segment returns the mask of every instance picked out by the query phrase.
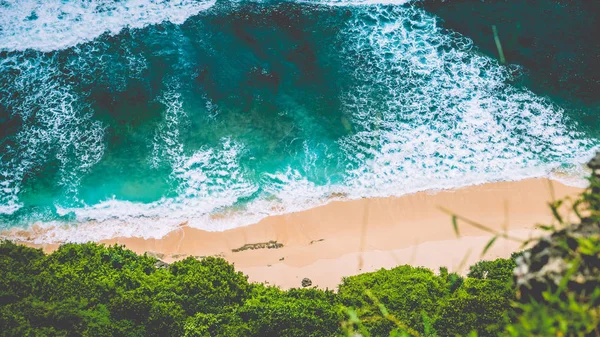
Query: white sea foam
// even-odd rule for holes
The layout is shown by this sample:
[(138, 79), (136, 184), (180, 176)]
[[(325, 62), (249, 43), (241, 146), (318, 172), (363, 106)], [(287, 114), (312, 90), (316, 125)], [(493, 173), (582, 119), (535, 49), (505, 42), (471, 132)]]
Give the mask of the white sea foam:
[[(418, 182), (399, 190), (363, 190), (346, 186), (316, 186), (291, 172), (279, 173), (276, 180), (287, 182), (279, 186), (284, 190), (275, 197), (257, 199), (239, 210), (234, 208), (224, 209), (222, 213), (218, 211), (220, 206), (227, 204), (224, 199), (218, 200), (212, 198), (201, 201), (188, 199), (163, 199), (157, 202), (147, 204), (113, 199), (91, 206), (66, 209), (57, 207), (59, 213), (65, 215), (70, 213), (75, 215), (74, 223), (66, 223), (55, 221), (36, 223), (35, 235), (18, 231), (4, 233), (4, 238), (42, 243), (83, 242), (96, 241), (118, 237), (160, 238), (184, 225), (209, 231), (222, 231), (256, 223), (267, 217), (305, 210), (326, 204), (336, 200), (358, 199), (370, 195), (375, 196), (392, 195), (397, 196), (421, 191), (451, 189), (474, 185), (493, 181), (498, 177), (491, 175), (464, 176), (462, 180), (450, 181), (446, 179), (438, 181), (430, 180), (420, 186)], [(508, 180), (543, 177), (545, 170), (525, 170), (509, 172), (512, 176)], [(283, 179), (286, 174), (292, 175)]]
[[(104, 129), (101, 123), (93, 120), (89, 107), (81, 101), (81, 97), (72, 91), (70, 86), (60, 81), (59, 71), (54, 58), (31, 58), (21, 59), (21, 54), (4, 60), (2, 65), (4, 72), (0, 74), (0, 102), (10, 109), (11, 113), (20, 117), (24, 122), (22, 128), (14, 137), (14, 145), (6, 147), (0, 158), (0, 170), (3, 188), (0, 192), (0, 213), (11, 214), (20, 208), (18, 196), (25, 175), (49, 161), (56, 159), (59, 163), (59, 183), (63, 189), (64, 197), (72, 200), (77, 198), (77, 191), (81, 178), (102, 157), (104, 150)], [(11, 98), (16, 94), (23, 99), (15, 100)]]
[(227, 138), (223, 138), (218, 148), (204, 147), (194, 151), (186, 151), (180, 132), (187, 123), (187, 116), (176, 85), (166, 91), (160, 100), (165, 105), (165, 109), (162, 123), (158, 126), (153, 143), (151, 165), (156, 167), (165, 161), (171, 168), (171, 178), (176, 184), (180, 201), (184, 203), (193, 202), (197, 207), (206, 200), (211, 200), (208, 208), (200, 206), (202, 212), (207, 213), (217, 207), (232, 205), (238, 198), (250, 196), (257, 188), (255, 184), (247, 181), (239, 164), (239, 158), (244, 151), (243, 146)]
[(156, 129), (152, 146), (152, 155), (150, 159), (150, 167), (157, 168), (164, 162), (170, 166), (183, 154), (183, 145), (180, 133), (180, 129), (187, 121), (187, 115), (183, 107), (183, 103), (181, 99), (181, 94), (177, 92), (178, 86), (173, 83), (173, 88), (162, 95), (159, 100), (165, 107), (163, 119)]
[(562, 109), (524, 89), (517, 89), (505, 84), (508, 76), (507, 70), (489, 58), (473, 52), (471, 40), (442, 32), (436, 24), (435, 18), (417, 9), (409, 7), (385, 7), (373, 6), (356, 13), (346, 33), (348, 42), (343, 53), (348, 56), (348, 65), (353, 68), (356, 79), (364, 84), (345, 95), (346, 109), (351, 116), (353, 125), (358, 132), (341, 140), (340, 144), (352, 162), (347, 184), (363, 195), (387, 195), (434, 187), (445, 188), (466, 184), (548, 175), (552, 170), (566, 163), (577, 166), (591, 157), (595, 143), (580, 133), (573, 131), (576, 126), (564, 116)]
[(71, 214), (75, 222), (85, 224), (76, 227), (64, 226), (57, 222), (44, 223), (40, 226), (53, 229), (35, 238), (41, 242), (80, 241), (96, 240), (119, 236), (138, 236), (148, 238), (160, 237), (179, 226), (183, 222), (204, 229), (210, 224), (212, 230), (219, 230), (225, 228), (221, 223), (211, 221), (211, 214), (216, 210), (234, 205), (239, 198), (248, 197), (257, 191), (257, 185), (246, 180), (243, 170), (239, 165), (239, 158), (244, 151), (244, 147), (226, 138), (221, 140), (221, 144), (214, 148), (206, 147), (193, 151), (186, 151), (179, 132), (185, 128), (187, 116), (180, 98), (177, 85), (174, 85), (161, 96), (160, 100), (165, 106), (162, 122), (158, 126), (152, 145), (152, 156), (149, 164), (155, 167), (166, 164), (171, 167), (172, 173), (170, 178), (176, 187), (177, 197), (166, 198), (150, 203), (141, 203), (112, 199), (91, 206), (65, 208), (57, 206), (59, 215)]
[(82, 85), (95, 86), (105, 85), (116, 92), (121, 92), (125, 91), (129, 82), (133, 79), (140, 79), (147, 73), (148, 65), (147, 60), (142, 52), (133, 50), (132, 44), (127, 42), (114, 44), (104, 40), (98, 40), (93, 43), (83, 44), (73, 47), (70, 53), (70, 57), (66, 58), (62, 76), (74, 76)]
[[(68, 208), (57, 207), (60, 215), (74, 214), (76, 226), (55, 221), (38, 223), (38, 229), (32, 240), (24, 237), (22, 232), (17, 231), (4, 235), (13, 239), (29, 240), (35, 243), (66, 242), (80, 242), (95, 241), (117, 237), (160, 238), (183, 225), (210, 231), (221, 231), (255, 223), (268, 216), (304, 210), (335, 200), (331, 195), (332, 186), (316, 186), (290, 168), (286, 171), (275, 174), (269, 174), (264, 178), (269, 180), (267, 189), (274, 194), (272, 198), (255, 200), (241, 209), (227, 208), (235, 203), (239, 198), (257, 191), (253, 184), (238, 184), (233, 188), (209, 197), (202, 197), (197, 195), (206, 193), (204, 187), (214, 182), (203, 172), (195, 171), (193, 181), (202, 181), (196, 188), (186, 188), (183, 196), (175, 198), (164, 198), (154, 203), (141, 203), (111, 199), (92, 206)], [(194, 163), (205, 163), (210, 162), (224, 164), (230, 160), (217, 155), (220, 159), (211, 156), (215, 152), (209, 151), (188, 159)], [(227, 147), (227, 139), (223, 145)]]
[(215, 0), (128, 0), (122, 1), (102, 0), (80, 1), (46, 0), (5, 0), (0, 3), (0, 50), (18, 50), (33, 49), (45, 52), (67, 48), (93, 39), (105, 33), (116, 34), (125, 28), (139, 28), (167, 21), (177, 24), (182, 24), (186, 19), (207, 9), (214, 5)]
[(297, 0), (294, 2), (301, 3), (314, 4), (330, 6), (356, 7), (357, 6), (380, 5), (400, 5), (408, 3), (414, 0)]
[[(324, 160), (312, 151), (317, 145), (305, 143), (304, 160), (297, 166), (278, 171), (261, 173), (259, 182), (254, 182), (240, 164), (245, 153), (245, 146), (230, 138), (222, 138), (217, 146), (187, 149), (182, 135), (190, 123), (177, 85), (171, 85), (158, 99), (164, 106), (162, 120), (157, 127), (151, 147), (150, 166), (170, 168), (176, 196), (151, 203), (141, 203), (113, 199), (83, 207), (56, 207), (61, 215), (72, 214), (78, 226), (64, 226), (56, 222), (40, 224), (49, 230), (35, 238), (38, 242), (89, 241), (121, 236), (159, 238), (185, 222), (190, 226), (212, 231), (218, 231), (254, 223), (267, 216), (302, 210), (329, 202), (332, 195), (344, 195), (347, 199), (369, 196), (397, 196), (424, 190), (456, 188), (493, 181), (514, 180), (536, 177), (551, 177), (574, 185), (582, 182), (566, 179), (570, 174), (583, 175), (581, 164), (591, 157), (596, 142), (575, 131), (575, 125), (565, 117), (560, 108), (524, 89), (518, 89), (505, 84), (509, 74), (506, 68), (472, 50), (472, 41), (440, 30), (432, 16), (411, 7), (358, 6), (341, 37), (344, 47), (340, 53), (359, 84), (344, 94), (343, 102), (354, 133), (339, 140), (342, 153), (338, 159), (346, 164), (345, 182), (337, 184), (318, 184), (306, 177)], [(32, 143), (43, 140), (42, 130), (25, 133)], [(58, 91), (63, 96), (51, 98), (48, 102), (69, 102), (69, 91)], [(54, 112), (64, 120), (70, 121), (71, 109)], [(84, 117), (70, 124), (93, 126)], [(207, 107), (218, 110), (218, 106), (207, 100)], [(241, 199), (253, 199), (249, 203), (238, 205)], [(20, 165), (26, 165), (29, 161), (20, 159)], [(74, 139), (68, 138), (63, 144), (70, 144)], [(30, 168), (21, 166), (20, 173)], [(40, 81), (42, 87), (51, 85)], [(49, 139), (57, 139), (52, 132)]]

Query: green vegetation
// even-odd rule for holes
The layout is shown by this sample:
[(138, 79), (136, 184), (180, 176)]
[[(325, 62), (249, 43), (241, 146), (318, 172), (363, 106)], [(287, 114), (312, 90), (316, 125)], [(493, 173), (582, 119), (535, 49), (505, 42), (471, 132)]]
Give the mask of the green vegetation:
[[(506, 334), (510, 336), (600, 336), (600, 152), (588, 165), (592, 170), (592, 175), (589, 180), (590, 185), (578, 199), (555, 200), (550, 206), (555, 216), (555, 224), (544, 228), (551, 234), (541, 239), (536, 245), (519, 259), (515, 270), (516, 290), (517, 300), (514, 304), (516, 314), (514, 319), (506, 328)], [(569, 206), (577, 221), (571, 222), (558, 211), (561, 206)]]
[(505, 282), (509, 282), (513, 277), (513, 273), (516, 266), (516, 258), (520, 257), (524, 253), (521, 252), (517, 253), (512, 253), (510, 260), (499, 259), (488, 261), (481, 261), (472, 266), (471, 267), (467, 276), (472, 278), (483, 279), (491, 279)]
[[(0, 336), (117, 336), (276, 337), (379, 336), (386, 337), (423, 336), (600, 336), (600, 173), (600, 155), (590, 166), (594, 171), (589, 187), (578, 200), (555, 201), (550, 205), (557, 223), (544, 227), (549, 233), (529, 249), (510, 258), (477, 262), (464, 277), (440, 267), (439, 274), (424, 268), (404, 266), (344, 278), (336, 291), (311, 288), (283, 290), (276, 287), (253, 283), (222, 258), (210, 257), (199, 259), (191, 257), (168, 265), (151, 256), (136, 254), (120, 246), (107, 247), (96, 244), (65, 244), (51, 254), (7, 241), (0, 242)], [(573, 224), (564, 220), (558, 209), (568, 204), (579, 220)], [(453, 216), (453, 222), (457, 231), (459, 217)]]
[[(352, 308), (361, 321), (362, 328), (372, 336), (387, 336), (396, 326), (394, 322), (380, 315), (379, 305), (384, 305), (399, 322), (420, 333), (437, 331), (441, 335), (461, 334), (476, 330), (483, 336), (492, 335), (500, 331), (514, 293), (509, 281), (469, 277), (465, 279), (444, 269), (437, 275), (428, 269), (405, 266), (344, 278), (338, 292), (320, 290), (315, 288), (283, 290), (271, 286), (249, 283), (246, 277), (221, 258), (208, 257), (200, 260), (191, 257), (174, 263), (165, 268), (153, 256), (141, 256), (119, 246), (106, 247), (98, 244), (66, 244), (47, 256), (39, 250), (3, 241), (0, 245), (0, 266), (4, 272), (0, 276), (0, 330), (3, 336), (268, 336), (320, 337), (345, 335), (341, 323), (348, 318), (348, 308)], [(500, 268), (514, 265), (514, 260), (499, 259), (493, 263)]]

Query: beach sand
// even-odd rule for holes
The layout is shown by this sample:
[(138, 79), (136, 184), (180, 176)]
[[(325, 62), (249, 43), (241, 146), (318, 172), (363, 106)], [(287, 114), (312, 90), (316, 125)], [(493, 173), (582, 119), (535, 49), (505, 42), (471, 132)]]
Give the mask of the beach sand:
[[(457, 189), (417, 193), (400, 197), (375, 198), (334, 202), (304, 211), (265, 218), (256, 224), (220, 232), (208, 232), (183, 225), (161, 239), (117, 238), (101, 242), (109, 244), (119, 243), (139, 253), (147, 252), (167, 262), (191, 256), (221, 256), (233, 263), (253, 281), (267, 282), (284, 288), (299, 287), (303, 278), (310, 278), (315, 286), (334, 290), (343, 277), (404, 264), (427, 267), (437, 271), (440, 266), (446, 266), (449, 270), (464, 273), (470, 265), (482, 259), (481, 253), (493, 235), (458, 220), (460, 239), (456, 236), (450, 216), (442, 211), (440, 207), (515, 237), (525, 239), (541, 234), (535, 228), (537, 224), (550, 224), (553, 217), (547, 203), (553, 199), (577, 195), (582, 189), (541, 178), (510, 182), (491, 183)], [(521, 242), (498, 239), (484, 258), (506, 257), (521, 248)], [(55, 249), (57, 245), (44, 245), (46, 252)], [(256, 248), (233, 252), (246, 245)]]

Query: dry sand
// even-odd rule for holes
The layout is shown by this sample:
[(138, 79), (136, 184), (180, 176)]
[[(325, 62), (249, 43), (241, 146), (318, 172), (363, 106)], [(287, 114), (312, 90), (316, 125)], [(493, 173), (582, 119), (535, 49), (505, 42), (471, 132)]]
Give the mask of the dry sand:
[[(190, 256), (219, 255), (234, 263), (237, 269), (246, 273), (251, 281), (263, 281), (286, 288), (299, 287), (302, 278), (309, 277), (318, 287), (334, 289), (342, 277), (403, 264), (427, 267), (436, 270), (443, 265), (453, 271), (464, 272), (467, 266), (481, 259), (481, 251), (493, 235), (459, 221), (460, 238), (456, 237), (449, 214), (440, 211), (441, 207), (495, 229), (523, 239), (540, 234), (533, 229), (538, 223), (551, 224), (552, 216), (548, 204), (552, 197), (561, 198), (578, 194), (582, 189), (541, 178), (510, 182), (491, 183), (452, 190), (418, 193), (400, 197), (378, 198), (333, 202), (310, 210), (266, 218), (256, 224), (221, 232), (208, 232), (184, 226), (161, 239), (119, 238), (103, 241), (110, 244), (119, 243), (139, 253), (148, 252), (168, 262)], [(520, 243), (501, 239), (486, 253), (486, 258), (505, 257), (520, 249)], [(279, 248), (250, 249), (237, 252), (231, 251), (249, 244), (264, 243), (274, 241), (284, 246)], [(56, 249), (56, 244), (42, 247), (48, 250)]]

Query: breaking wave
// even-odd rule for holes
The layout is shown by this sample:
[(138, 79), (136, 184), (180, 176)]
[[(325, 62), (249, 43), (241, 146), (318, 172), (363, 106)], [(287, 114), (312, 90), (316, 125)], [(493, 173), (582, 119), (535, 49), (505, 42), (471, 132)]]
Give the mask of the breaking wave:
[(21, 50), (32, 49), (46, 52), (71, 47), (84, 42), (90, 41), (105, 33), (114, 35), (126, 28), (135, 29), (167, 21), (177, 24), (181, 24), (189, 17), (209, 8), (214, 5), (215, 0), (178, 0), (174, 1), (162, 0), (130, 0), (122, 1), (102, 0), (80, 1), (44, 0), (3, 0), (0, 5), (0, 50)]

